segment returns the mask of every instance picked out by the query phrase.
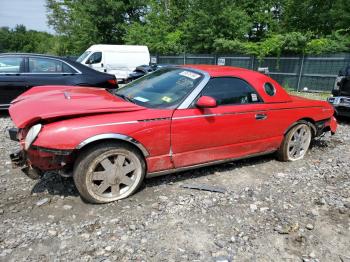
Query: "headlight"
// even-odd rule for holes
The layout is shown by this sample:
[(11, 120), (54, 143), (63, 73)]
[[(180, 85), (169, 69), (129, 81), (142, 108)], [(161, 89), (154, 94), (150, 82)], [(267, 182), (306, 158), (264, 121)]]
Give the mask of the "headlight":
[(34, 141), (38, 135), (42, 127), (42, 125), (40, 124), (35, 124), (37, 125), (32, 126), (28, 132), (25, 139), (25, 150), (28, 150), (31, 145)]

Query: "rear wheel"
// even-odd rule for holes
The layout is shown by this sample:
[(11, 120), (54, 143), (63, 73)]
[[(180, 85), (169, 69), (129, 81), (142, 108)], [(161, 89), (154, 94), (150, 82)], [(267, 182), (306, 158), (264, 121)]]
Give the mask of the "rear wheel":
[(125, 198), (133, 194), (141, 185), (145, 175), (145, 164), (143, 158), (137, 150), (126, 144), (112, 143), (102, 143), (90, 148), (82, 153), (78, 158), (75, 165), (73, 177), (76, 186), (82, 198), (89, 202), (96, 203), (106, 203)]
[(278, 152), (278, 158), (282, 161), (294, 161), (302, 159), (305, 155), (310, 146), (312, 137), (312, 132), (310, 127), (307, 122), (302, 121), (297, 123), (294, 127), (290, 129), (286, 135)]

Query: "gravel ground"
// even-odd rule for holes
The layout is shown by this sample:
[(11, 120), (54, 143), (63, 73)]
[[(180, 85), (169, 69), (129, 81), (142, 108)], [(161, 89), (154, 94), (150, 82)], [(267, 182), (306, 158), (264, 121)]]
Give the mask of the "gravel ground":
[[(71, 180), (48, 174), (40, 181), (33, 181), (21, 174), (19, 170), (12, 170), (8, 155), (15, 145), (7, 139), (6, 128), (13, 126), (8, 116), (4, 115), (0, 120), (0, 261), (58, 261), (62, 260), (91, 261), (299, 261), (350, 261), (350, 121), (341, 122), (336, 136), (326, 136), (316, 142), (304, 160), (291, 163), (278, 162), (272, 155), (220, 165), (147, 180), (139, 192), (126, 200), (104, 205), (85, 204), (79, 197)], [(202, 184), (224, 188), (226, 193), (219, 193), (183, 188), (187, 184)]]

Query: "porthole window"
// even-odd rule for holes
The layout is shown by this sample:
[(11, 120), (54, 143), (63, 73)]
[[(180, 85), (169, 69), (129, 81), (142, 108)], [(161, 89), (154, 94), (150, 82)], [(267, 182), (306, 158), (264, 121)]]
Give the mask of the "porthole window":
[(267, 95), (268, 94), (270, 96), (274, 96), (276, 94), (276, 90), (274, 86), (270, 83), (268, 82), (264, 84), (264, 88)]

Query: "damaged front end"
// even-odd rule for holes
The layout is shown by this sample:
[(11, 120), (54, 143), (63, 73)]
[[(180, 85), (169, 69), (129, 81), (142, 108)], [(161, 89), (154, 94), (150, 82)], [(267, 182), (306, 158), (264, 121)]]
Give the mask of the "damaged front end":
[(11, 140), (19, 142), (19, 149), (18, 149), (10, 155), (11, 162), (13, 168), (21, 168), (22, 172), (27, 176), (32, 179), (40, 179), (45, 171), (59, 171), (64, 174), (69, 173), (65, 171), (71, 165), (68, 165), (72, 162), (73, 152), (70, 150), (60, 150), (45, 148), (40, 147), (32, 145), (37, 135), (35, 130), (34, 134), (31, 127), (28, 132), (24, 130), (13, 128), (9, 129), (9, 135)]

